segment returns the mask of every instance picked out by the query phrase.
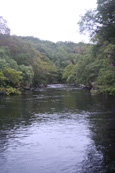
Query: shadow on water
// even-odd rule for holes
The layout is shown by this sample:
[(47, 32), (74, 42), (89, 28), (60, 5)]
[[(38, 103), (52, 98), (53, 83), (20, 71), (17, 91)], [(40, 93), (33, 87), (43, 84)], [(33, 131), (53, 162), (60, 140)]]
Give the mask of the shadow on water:
[[(24, 139), (35, 135), (39, 132), (37, 137), (40, 137), (42, 145), (46, 144), (42, 142), (45, 141), (48, 135), (50, 139), (46, 146), (54, 147), (55, 151), (54, 153), (60, 153), (54, 165), (59, 165), (56, 167), (51, 169), (52, 166), (49, 163), (49, 170), (47, 169), (46, 173), (53, 173), (57, 167), (57, 173), (61, 172), (66, 173), (110, 173), (115, 172), (115, 97), (95, 96), (91, 96), (90, 93), (80, 89), (72, 86), (62, 85), (50, 85), (46, 88), (42, 89), (38, 89), (35, 91), (26, 91), (24, 95), (18, 96), (4, 97), (6, 96), (0, 96), (0, 161), (0, 165), (3, 173), (13, 173), (13, 169), (19, 163), (15, 163), (13, 168), (9, 167), (12, 165), (8, 165), (12, 158), (7, 161), (9, 157), (8, 153), (12, 153), (16, 151), (13, 149), (14, 143), (20, 149)], [(47, 165), (50, 161), (48, 155), (43, 156), (43, 152), (40, 150), (41, 154), (39, 159), (46, 161)], [(82, 150), (84, 152), (81, 157), (80, 165), (77, 158)], [(31, 169), (35, 173), (37, 172), (38, 166), (35, 171), (34, 169), (35, 164), (33, 160), (33, 164)], [(29, 164), (25, 169), (22, 173), (29, 172)], [(31, 146), (29, 150), (31, 154), (32, 141), (27, 142), (26, 143)], [(45, 173), (43, 167), (38, 173)], [(4, 165), (10, 169), (6, 171), (6, 169), (1, 165)], [(22, 159), (25, 164), (30, 160), (25, 161), (24, 157)], [(70, 151), (69, 158), (65, 154)], [(37, 142), (35, 140), (39, 140), (38, 139), (34, 139), (33, 143)], [(34, 159), (37, 155), (32, 155)], [(51, 163), (53, 163), (53, 158), (51, 158)], [(54, 142), (54, 146), (51, 145), (51, 140), (53, 144)], [(81, 144), (77, 143), (81, 140)], [(53, 152), (51, 157), (54, 157)], [(64, 158), (65, 159), (64, 163), (62, 162)], [(73, 158), (73, 163), (70, 162)], [(70, 142), (69, 139), (74, 142)], [(45, 165), (42, 162), (41, 165)], [(39, 148), (35, 148), (35, 150)], [(74, 152), (71, 150), (75, 150)], [(32, 149), (34, 154), (33, 148)]]
[(115, 97), (96, 96), (92, 99), (96, 99), (94, 103), (95, 107), (94, 112), (90, 113), (88, 117), (90, 133), (91, 134), (92, 144), (87, 147), (86, 156), (85, 160), (83, 161), (82, 170), (83, 172), (88, 173), (93, 173), (91, 172), (98, 173), (96, 172), (103, 173), (114, 173), (115, 171)]

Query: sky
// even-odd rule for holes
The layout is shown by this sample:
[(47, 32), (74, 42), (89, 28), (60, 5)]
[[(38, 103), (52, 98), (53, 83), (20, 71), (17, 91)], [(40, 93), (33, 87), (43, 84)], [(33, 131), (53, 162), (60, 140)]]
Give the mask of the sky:
[(76, 43), (81, 42), (88, 42), (89, 40), (88, 35), (80, 35), (79, 31), (79, 27), (77, 23), (80, 19), (80, 15), (81, 15), (85, 14), (86, 10), (94, 8), (96, 8), (96, 0), (0, 0), (0, 16), (3, 16), (4, 19), (7, 20), (9, 28), (11, 29), (11, 35), (24, 36), (33, 36), (38, 38), (42, 40), (47, 40), (55, 42), (60, 41), (71, 41)]

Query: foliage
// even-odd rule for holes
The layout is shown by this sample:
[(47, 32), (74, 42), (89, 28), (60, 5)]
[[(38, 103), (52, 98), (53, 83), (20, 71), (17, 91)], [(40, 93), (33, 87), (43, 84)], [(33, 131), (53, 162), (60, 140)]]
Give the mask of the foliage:
[(69, 76), (70, 76), (73, 71), (73, 68), (74, 66), (71, 62), (69, 65), (65, 67), (64, 72), (62, 78), (67, 80)]
[(42, 83), (42, 84), (46, 84), (50, 82), (50, 78), (52, 78), (49, 76), (53, 76), (52, 74), (57, 72), (56, 68), (54, 68), (56, 67), (47, 62), (42, 61), (41, 59), (37, 58), (35, 63), (33, 65), (34, 72), (34, 76), (33, 81), (35, 86), (36, 86)]
[(6, 82), (12, 86), (15, 86), (16, 87), (20, 85), (20, 80), (22, 79), (21, 74), (21, 72), (19, 71), (17, 71), (11, 68), (6, 68), (6, 66), (3, 70), (3, 73), (6, 78)]
[(73, 77), (74, 83), (78, 84), (76, 85), (80, 84), (85, 84), (89, 82), (94, 81), (98, 74), (99, 68), (101, 65), (98, 61), (94, 60), (94, 62), (92, 62), (92, 58), (87, 56), (88, 57), (84, 57), (81, 61), (80, 59), (77, 64), (75, 66), (71, 75), (68, 79), (69, 82), (69, 80), (72, 81), (71, 77), (72, 79)]
[(15, 69), (17, 69), (18, 68), (17, 63), (12, 57), (11, 57), (9, 48), (7, 47), (0, 47), (0, 70), (1, 70), (5, 67), (9, 67)]
[[(0, 93), (8, 94), (19, 94), (22, 87), (23, 88), (37, 87), (42, 84), (46, 85), (49, 83), (72, 83), (77, 85), (84, 84), (84, 86), (92, 84), (93, 89), (92, 94), (101, 92), (111, 94), (115, 94), (115, 46), (113, 45), (114, 35), (113, 31), (114, 27), (113, 16), (114, 18), (114, 11), (111, 6), (112, 10), (110, 11), (111, 4), (115, 5), (114, 4), (113, 0), (109, 1), (99, 0), (98, 1), (97, 9), (89, 12), (84, 16), (82, 18), (80, 23), (81, 31), (85, 31), (86, 29), (90, 29), (92, 35), (94, 35), (93, 39), (97, 41), (97, 44), (86, 44), (81, 42), (77, 44), (70, 42), (60, 42), (54, 43), (50, 41), (44, 41), (37, 38), (31, 37), (23, 37), (11, 36), (7, 34), (0, 34)], [(104, 15), (108, 11), (107, 16)]]
[(6, 94), (6, 95), (15, 94), (20, 94), (21, 92), (19, 90), (21, 75), (20, 77), (21, 72), (19, 72), (13, 69), (9, 68), (4, 68), (3, 72), (0, 72), (0, 84), (1, 84), (0, 88), (0, 92)]
[(99, 88), (100, 93), (101, 92), (105, 92), (111, 94), (115, 94), (115, 69), (113, 65), (111, 65), (108, 59), (105, 59), (103, 63), (103, 66), (100, 70), (97, 80), (97, 84)]
[[(85, 30), (86, 31), (90, 32), (90, 35), (93, 41), (97, 42), (95, 46), (94, 44), (91, 50), (90, 56), (88, 56), (84, 57), (82, 62), (78, 61), (73, 72), (74, 73), (70, 75), (70, 80), (71, 78), (73, 79), (77, 82), (86, 84), (86, 82), (95, 82), (95, 86), (96, 90), (91, 92), (96, 93), (100, 92), (102, 93), (115, 94), (115, 44), (114, 46), (115, 40), (115, 1), (113, 0), (97, 0), (97, 8), (93, 10), (88, 10), (85, 15), (81, 16), (81, 20), (79, 21), (80, 31), (82, 34)], [(83, 69), (85, 70), (81, 70), (81, 68)], [(80, 75), (81, 72), (81, 77)]]
[(78, 24), (79, 24), (80, 28), (80, 32), (83, 33), (85, 31), (90, 31), (90, 35), (91, 37), (95, 36), (95, 39), (102, 43), (102, 41), (107, 41), (114, 44), (115, 42), (115, 9), (115, 1), (113, 0), (97, 0), (97, 8), (93, 10), (88, 10), (85, 15), (81, 17), (81, 19)]
[(20, 92), (19, 88), (14, 88), (10, 86), (6, 86), (8, 87), (0, 87), (0, 92), (3, 94), (9, 95), (12, 94), (21, 94), (21, 90)]
[(3, 72), (0, 72), (0, 85), (1, 87), (6, 85), (5, 81), (8, 79), (4, 76)]
[(31, 65), (27, 66), (23, 65), (20, 65), (19, 68), (22, 73), (21, 75), (23, 80), (22, 81), (21, 86), (22, 86), (25, 87), (23, 86), (30, 87), (31, 86), (34, 75), (33, 68)]

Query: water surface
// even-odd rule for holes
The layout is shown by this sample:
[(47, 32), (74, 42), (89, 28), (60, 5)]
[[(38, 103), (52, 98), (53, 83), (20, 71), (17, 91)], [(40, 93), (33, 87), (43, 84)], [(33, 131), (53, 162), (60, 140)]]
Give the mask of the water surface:
[(50, 85), (46, 88), (42, 89), (36, 89), (36, 91), (28, 91), (20, 96), (9, 96), (11, 97), (0, 96), (0, 173), (110, 173), (115, 172), (115, 97), (95, 96), (91, 96), (90, 93), (72, 86), (62, 85)]

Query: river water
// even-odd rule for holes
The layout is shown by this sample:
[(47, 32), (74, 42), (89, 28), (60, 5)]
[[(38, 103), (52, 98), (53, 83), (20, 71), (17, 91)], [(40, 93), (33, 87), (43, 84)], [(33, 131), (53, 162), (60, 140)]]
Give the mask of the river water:
[(91, 96), (90, 93), (78, 88), (71, 86), (57, 84), (59, 85), (50, 85), (46, 88), (42, 89), (38, 89), (35, 91), (26, 91), (23, 95), (17, 96), (0, 96), (0, 173), (111, 173), (115, 172), (115, 97), (99, 96)]

